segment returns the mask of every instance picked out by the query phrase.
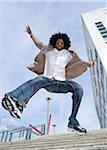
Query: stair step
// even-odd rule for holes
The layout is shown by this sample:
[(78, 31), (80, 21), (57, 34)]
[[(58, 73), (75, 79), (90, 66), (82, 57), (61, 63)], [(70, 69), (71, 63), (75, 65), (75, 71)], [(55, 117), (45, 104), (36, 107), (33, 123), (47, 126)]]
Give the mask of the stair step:
[(88, 133), (83, 135), (84, 134), (70, 133), (58, 134), (50, 135), (46, 135), (34, 138), (33, 138), (30, 140), (18, 140), (10, 142), (2, 143), (0, 145), (0, 150), (35, 150), (107, 150), (107, 129), (100, 129), (96, 130), (90, 131)]

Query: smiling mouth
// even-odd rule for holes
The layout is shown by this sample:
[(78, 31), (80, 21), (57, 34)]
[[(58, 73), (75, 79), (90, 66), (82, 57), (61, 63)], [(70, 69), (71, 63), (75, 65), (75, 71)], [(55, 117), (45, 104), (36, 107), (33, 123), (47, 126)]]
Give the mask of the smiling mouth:
[(58, 46), (58, 48), (62, 48), (62, 46)]
[(62, 50), (64, 48), (58, 47), (57, 46), (57, 50)]

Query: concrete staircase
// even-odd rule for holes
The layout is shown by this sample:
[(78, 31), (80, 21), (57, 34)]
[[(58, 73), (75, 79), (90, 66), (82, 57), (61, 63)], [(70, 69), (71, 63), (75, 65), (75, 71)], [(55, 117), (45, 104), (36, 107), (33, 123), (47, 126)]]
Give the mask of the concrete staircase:
[(40, 136), (33, 138), (29, 140), (18, 140), (10, 142), (2, 143), (0, 143), (0, 150), (107, 150), (107, 129), (97, 129), (99, 130), (88, 131), (88, 133), (86, 134), (70, 133), (59, 134), (49, 135)]

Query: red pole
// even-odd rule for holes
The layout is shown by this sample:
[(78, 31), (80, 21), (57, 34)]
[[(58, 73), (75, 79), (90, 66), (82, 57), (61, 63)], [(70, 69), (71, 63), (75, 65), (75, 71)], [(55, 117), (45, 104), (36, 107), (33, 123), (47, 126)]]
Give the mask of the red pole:
[(52, 114), (49, 115), (48, 125), (47, 134), (49, 134), (50, 126)]
[(35, 127), (30, 124), (29, 125), (29, 126), (39, 133), (41, 134), (41, 132)]

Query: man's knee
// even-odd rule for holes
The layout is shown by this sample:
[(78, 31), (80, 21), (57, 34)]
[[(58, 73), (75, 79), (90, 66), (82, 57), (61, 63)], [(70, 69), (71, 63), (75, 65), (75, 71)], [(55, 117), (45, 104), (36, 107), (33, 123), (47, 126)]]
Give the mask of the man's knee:
[(81, 98), (83, 95), (83, 91), (82, 87), (78, 84), (77, 88), (76, 86), (76, 90), (77, 96), (78, 94)]
[(75, 94), (82, 97), (83, 95), (83, 90), (81, 86), (82, 85), (77, 84), (79, 83), (74, 82), (70, 82), (70, 85), (72, 93), (76, 93)]

